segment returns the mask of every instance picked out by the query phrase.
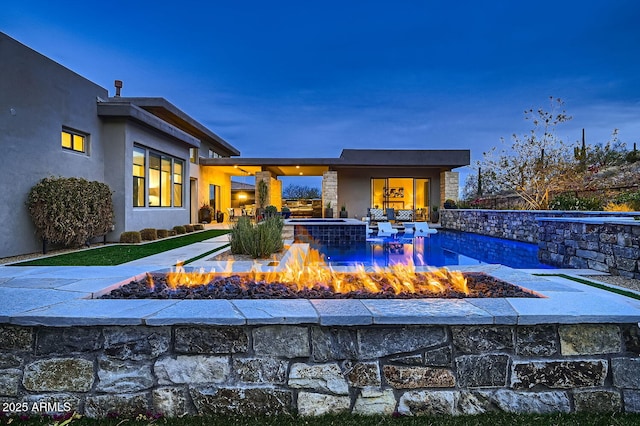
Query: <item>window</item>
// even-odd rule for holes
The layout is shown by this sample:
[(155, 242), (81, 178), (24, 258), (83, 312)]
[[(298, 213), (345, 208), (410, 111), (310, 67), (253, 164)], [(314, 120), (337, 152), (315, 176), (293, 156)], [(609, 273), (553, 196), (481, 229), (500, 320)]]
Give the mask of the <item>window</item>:
[(430, 205), (429, 200), (430, 196), (429, 192), (430, 180), (427, 178), (409, 178), (390, 177), (386, 178), (371, 178), (371, 207), (374, 208), (400, 210), (413, 210), (415, 219), (424, 220), (428, 219)]
[(145, 163), (145, 150), (136, 147), (133, 151), (133, 207), (145, 207), (145, 174), (146, 170)]
[[(133, 190), (133, 203), (134, 207), (144, 207), (145, 193), (145, 188), (147, 191), (147, 207), (183, 207), (183, 183), (184, 161), (162, 154), (135, 147), (133, 157), (133, 177), (134, 181)], [(148, 158), (148, 168), (145, 168), (145, 157)], [(148, 175), (148, 181), (144, 178)]]
[(198, 148), (190, 148), (190, 162), (194, 164), (197, 164), (198, 162)]
[(65, 149), (83, 153), (86, 153), (86, 136), (69, 130), (63, 129), (61, 133), (61, 146)]

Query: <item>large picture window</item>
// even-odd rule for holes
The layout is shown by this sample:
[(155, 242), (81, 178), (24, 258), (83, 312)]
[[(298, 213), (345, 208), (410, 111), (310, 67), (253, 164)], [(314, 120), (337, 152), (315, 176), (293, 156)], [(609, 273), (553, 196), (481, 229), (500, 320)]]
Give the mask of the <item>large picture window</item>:
[[(147, 207), (183, 207), (183, 182), (184, 164), (183, 160), (178, 159), (155, 152), (136, 147), (134, 150), (134, 173), (133, 202), (134, 207), (144, 207), (144, 188), (147, 192)], [(144, 167), (144, 159), (148, 160), (148, 169)], [(142, 190), (140, 190), (140, 185), (143, 185)], [(141, 179), (138, 175), (142, 175)], [(148, 179), (144, 178), (148, 175)]]

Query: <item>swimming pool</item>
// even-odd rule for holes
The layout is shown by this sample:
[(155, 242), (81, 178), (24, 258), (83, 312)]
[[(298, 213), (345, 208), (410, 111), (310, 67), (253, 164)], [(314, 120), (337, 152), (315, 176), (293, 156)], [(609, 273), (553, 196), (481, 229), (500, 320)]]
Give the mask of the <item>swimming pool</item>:
[(333, 265), (349, 265), (360, 263), (368, 266), (372, 265), (387, 266), (398, 263), (406, 264), (411, 261), (417, 266), (429, 265), (436, 267), (458, 265), (498, 264), (520, 269), (554, 269), (554, 267), (539, 262), (537, 255), (538, 249), (537, 245), (475, 234), (448, 230), (440, 230), (437, 234), (416, 238), (405, 238), (401, 235), (396, 238), (369, 238), (366, 243), (360, 243), (338, 246), (313, 246), (325, 256), (327, 262)]

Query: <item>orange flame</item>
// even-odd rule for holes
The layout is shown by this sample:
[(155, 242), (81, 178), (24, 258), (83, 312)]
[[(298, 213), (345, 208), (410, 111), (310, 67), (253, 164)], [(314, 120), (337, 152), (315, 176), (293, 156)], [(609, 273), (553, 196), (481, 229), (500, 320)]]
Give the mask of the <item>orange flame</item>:
[(347, 293), (358, 291), (377, 293), (385, 289), (391, 289), (395, 295), (406, 293), (441, 294), (449, 289), (469, 295), (466, 277), (460, 271), (450, 271), (444, 268), (431, 269), (427, 272), (416, 272), (414, 264), (395, 264), (387, 268), (374, 266), (369, 272), (364, 265), (357, 265), (354, 272), (338, 272), (325, 262), (323, 256), (315, 250), (310, 250), (307, 256), (295, 255), (281, 271), (261, 271), (260, 265), (255, 264), (251, 271), (244, 273), (232, 273), (233, 262), (229, 261), (222, 272), (200, 270), (195, 272), (185, 272), (182, 262), (177, 264), (175, 270), (167, 274), (167, 284), (172, 290), (180, 286), (195, 286), (207, 284), (217, 278), (233, 275), (238, 275), (248, 282), (275, 283), (283, 283), (297, 290), (311, 289), (315, 287), (325, 287), (336, 293)]

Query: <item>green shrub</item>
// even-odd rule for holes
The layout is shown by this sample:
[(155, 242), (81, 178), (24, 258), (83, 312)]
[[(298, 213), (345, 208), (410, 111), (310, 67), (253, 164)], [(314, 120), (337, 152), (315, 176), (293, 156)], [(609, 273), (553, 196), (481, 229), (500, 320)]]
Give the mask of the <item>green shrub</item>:
[(591, 211), (601, 211), (603, 208), (603, 201), (596, 197), (578, 197), (572, 194), (566, 193), (568, 194), (561, 194), (553, 198), (549, 205), (549, 209), (554, 210), (568, 210)]
[(237, 223), (231, 228), (230, 238), (231, 252), (235, 254), (245, 254), (255, 258), (265, 258), (281, 250), (284, 246), (282, 236), (283, 220), (276, 216), (268, 218), (260, 224), (253, 225), (248, 217), (239, 217)]
[(174, 230), (176, 234), (180, 235), (181, 234), (185, 234), (186, 232), (186, 230), (184, 226), (178, 225), (179, 226), (174, 226), (173, 229)]
[(156, 229), (150, 228), (145, 228), (140, 231), (140, 234), (143, 241), (150, 241), (155, 240), (158, 238), (158, 234)]
[(200, 231), (205, 229), (205, 228), (203, 224), (195, 224), (193, 225), (194, 231)]
[(123, 232), (120, 236), (120, 243), (139, 243), (142, 241), (141, 232), (135, 231), (125, 231), (127, 232)]
[(624, 192), (619, 194), (615, 197), (613, 201), (617, 204), (626, 204), (630, 206), (634, 211), (640, 211), (640, 191), (631, 192), (633, 191)]
[(635, 150), (628, 152), (625, 157), (625, 160), (629, 163), (634, 163), (638, 161), (640, 161), (640, 151), (636, 150)]
[(166, 238), (170, 235), (170, 231), (169, 231), (165, 229), (158, 229), (157, 232), (157, 236), (160, 240), (162, 238)]
[(185, 224), (187, 225), (184, 225), (185, 231), (188, 233), (194, 232), (194, 228), (193, 225), (189, 224)]
[(456, 209), (458, 208), (456, 202), (452, 199), (446, 199), (444, 203), (444, 208), (447, 209)]
[(28, 195), (27, 206), (32, 219), (35, 225), (38, 236), (48, 242), (62, 244), (67, 246), (84, 244), (93, 238), (104, 235), (112, 230), (114, 217), (112, 199), (112, 193), (109, 187), (104, 183), (77, 178), (56, 178), (50, 177), (41, 180), (38, 184), (32, 187)]
[(276, 216), (278, 211), (276, 207), (272, 205), (269, 205), (265, 207), (265, 217), (267, 218), (271, 217)]

